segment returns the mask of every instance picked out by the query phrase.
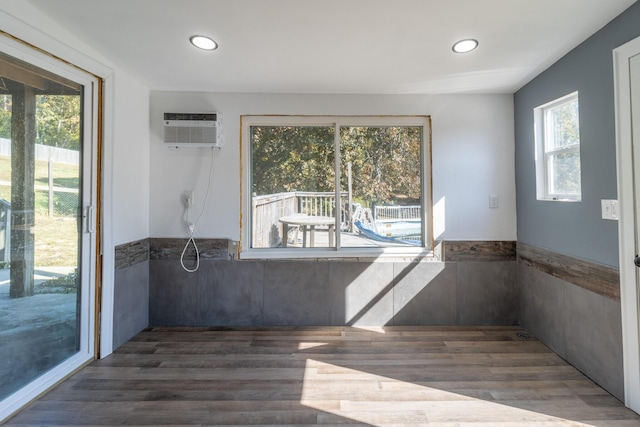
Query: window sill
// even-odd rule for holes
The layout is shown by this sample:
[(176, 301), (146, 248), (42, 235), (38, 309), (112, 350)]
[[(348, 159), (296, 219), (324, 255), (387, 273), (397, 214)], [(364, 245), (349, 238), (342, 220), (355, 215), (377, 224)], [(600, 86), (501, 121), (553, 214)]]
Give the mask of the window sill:
[(558, 202), (581, 202), (581, 198), (577, 198), (557, 197), (549, 197), (547, 198), (540, 198), (536, 199), (539, 201)]
[(335, 261), (404, 262), (429, 261), (438, 261), (438, 257), (434, 253), (434, 251), (424, 248), (382, 248), (378, 250), (364, 250), (360, 248), (343, 248), (339, 251), (324, 248), (292, 249), (283, 248), (279, 249), (254, 249), (241, 252), (239, 259), (244, 260), (301, 260), (324, 261), (330, 260)]

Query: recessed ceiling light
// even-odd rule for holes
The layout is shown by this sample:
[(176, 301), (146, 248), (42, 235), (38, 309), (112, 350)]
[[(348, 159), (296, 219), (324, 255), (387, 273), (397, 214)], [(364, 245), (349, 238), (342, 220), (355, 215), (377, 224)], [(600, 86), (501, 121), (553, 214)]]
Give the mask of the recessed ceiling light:
[(454, 52), (459, 53), (466, 53), (471, 51), (477, 48), (478, 44), (478, 41), (474, 39), (465, 39), (459, 41), (454, 44), (452, 48)]
[(190, 38), (190, 42), (196, 47), (205, 50), (214, 50), (218, 48), (218, 44), (212, 39), (206, 36), (199, 35), (195, 35)]

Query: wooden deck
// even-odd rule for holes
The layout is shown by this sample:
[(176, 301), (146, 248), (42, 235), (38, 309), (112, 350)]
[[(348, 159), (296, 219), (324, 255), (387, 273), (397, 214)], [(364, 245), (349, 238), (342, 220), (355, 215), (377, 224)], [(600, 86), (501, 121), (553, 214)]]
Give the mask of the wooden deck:
[(82, 425), (87, 426), (128, 425), (343, 425), (397, 426), (402, 425), (447, 426), (640, 426), (640, 417), (519, 328), (474, 327), (469, 328), (397, 327), (366, 329), (347, 327), (236, 329), (231, 330), (155, 329), (140, 333), (110, 356), (85, 368), (8, 422), (8, 426)]
[[(341, 232), (340, 234), (341, 244), (341, 248), (360, 248), (383, 247), (415, 247), (413, 246), (401, 243), (383, 242), (370, 239), (357, 233)], [(315, 232), (315, 248), (326, 248), (330, 247), (327, 229), (320, 229)], [(298, 242), (288, 243), (288, 247), (303, 247), (303, 237), (302, 232), (298, 232)], [(310, 243), (310, 232), (306, 231), (306, 241)]]

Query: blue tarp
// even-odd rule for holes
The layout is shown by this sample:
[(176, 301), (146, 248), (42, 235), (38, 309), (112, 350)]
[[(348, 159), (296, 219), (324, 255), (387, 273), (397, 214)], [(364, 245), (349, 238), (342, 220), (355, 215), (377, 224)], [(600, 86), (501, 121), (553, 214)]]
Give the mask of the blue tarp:
[(386, 236), (377, 233), (371, 229), (367, 227), (360, 221), (355, 221), (354, 224), (357, 228), (361, 234), (368, 238), (373, 240), (391, 243), (398, 243), (407, 244), (415, 246), (422, 246), (422, 243), (420, 241), (411, 239), (403, 239)]

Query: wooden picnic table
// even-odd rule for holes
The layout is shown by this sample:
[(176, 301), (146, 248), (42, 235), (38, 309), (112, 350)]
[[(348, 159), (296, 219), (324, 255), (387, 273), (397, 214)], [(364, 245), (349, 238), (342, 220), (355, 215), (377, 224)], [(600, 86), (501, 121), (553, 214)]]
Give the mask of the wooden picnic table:
[(315, 216), (300, 214), (297, 215), (292, 215), (279, 218), (279, 222), (283, 223), (282, 230), (282, 243), (283, 247), (287, 247), (288, 234), (290, 227), (295, 226), (301, 227), (303, 232), (303, 247), (307, 247), (307, 228), (309, 231), (309, 246), (314, 248), (315, 242), (315, 232), (317, 226), (327, 226), (328, 228), (329, 247), (334, 247), (335, 217), (321, 216)]

